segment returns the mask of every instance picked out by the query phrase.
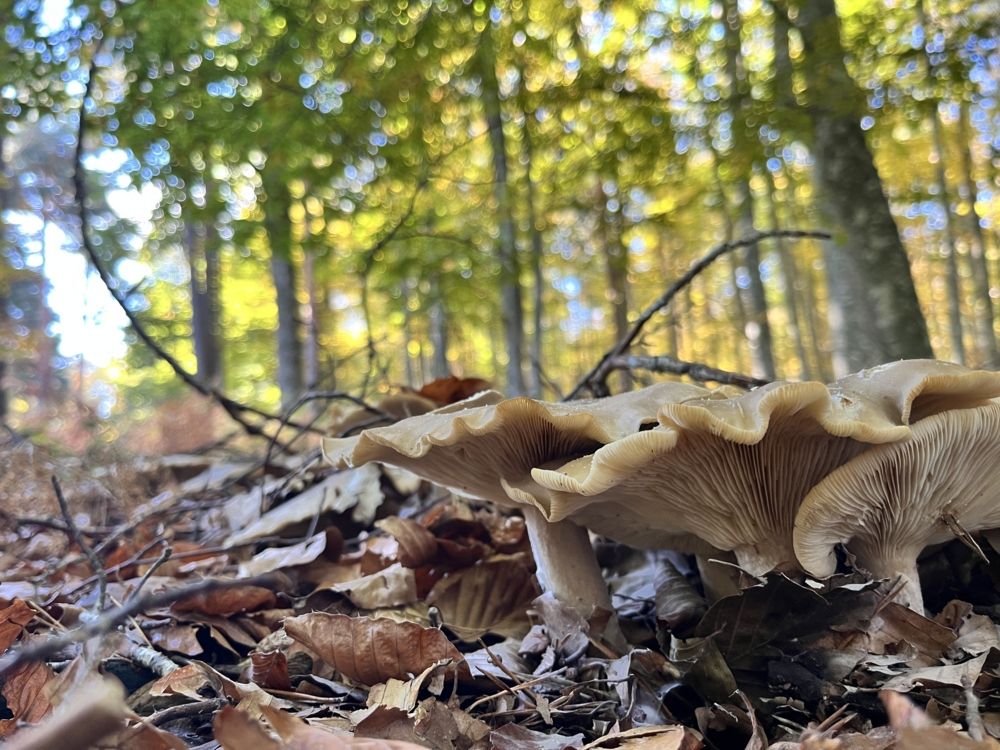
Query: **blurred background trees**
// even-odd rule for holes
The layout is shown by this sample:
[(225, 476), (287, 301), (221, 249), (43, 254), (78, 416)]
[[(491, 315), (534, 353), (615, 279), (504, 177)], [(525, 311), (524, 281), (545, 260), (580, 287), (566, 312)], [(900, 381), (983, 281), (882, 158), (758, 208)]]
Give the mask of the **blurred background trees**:
[[(86, 112), (84, 156), (93, 239), (152, 335), (203, 381), (251, 403), (275, 409), (315, 386), (352, 391), (420, 382), (451, 372), (486, 376), (511, 391), (558, 398), (627, 329), (630, 319), (711, 244), (774, 227), (828, 228), (832, 242), (766, 240), (718, 263), (648, 330), (641, 348), (766, 377), (828, 377), (893, 358), (931, 355), (979, 366), (998, 365), (996, 330), (998, 283), (1000, 21), (987, 5), (969, 0), (644, 2), (248, 0), (178, 0), (168, 3), (15, 0), (0, 16), (0, 243), (0, 418), (15, 425), (68, 401), (99, 416), (147, 414), (184, 392), (169, 370), (127, 332), (80, 257), (78, 208), (71, 181), (79, 108)], [(94, 96), (81, 101), (92, 70)]]

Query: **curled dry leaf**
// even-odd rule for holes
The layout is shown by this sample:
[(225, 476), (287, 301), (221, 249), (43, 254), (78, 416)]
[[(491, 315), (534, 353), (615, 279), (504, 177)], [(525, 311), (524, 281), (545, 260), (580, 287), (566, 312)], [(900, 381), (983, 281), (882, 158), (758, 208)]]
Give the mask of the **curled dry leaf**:
[(268, 651), (266, 652), (255, 652), (250, 654), (251, 661), (250, 680), (261, 687), (282, 690), (292, 690), (288, 672), (287, 659), (282, 651)]
[(174, 612), (196, 612), (204, 614), (224, 616), (245, 612), (271, 608), (277, 606), (277, 599), (271, 590), (257, 586), (239, 586), (201, 593), (181, 600), (171, 605)]
[(516, 724), (508, 724), (490, 732), (491, 750), (575, 750), (582, 747), (584, 735), (580, 734), (565, 736), (534, 731)]
[(34, 617), (34, 612), (26, 602), (20, 599), (15, 599), (9, 606), (0, 611), (0, 653), (6, 651), (21, 634), (23, 630)]
[(11, 718), (0, 719), (0, 738), (6, 737), (13, 733), (20, 722), (38, 723), (53, 709), (46, 692), (46, 687), (55, 676), (47, 664), (27, 663), (7, 674), (4, 678), (0, 694), (6, 705)]
[(429, 562), (437, 553), (437, 543), (433, 534), (414, 520), (391, 516), (376, 522), (377, 527), (394, 537), (399, 544), (398, 557), (401, 564), (408, 568), (416, 568)]
[(437, 661), (450, 659), (462, 663), (462, 655), (441, 631), (411, 623), (398, 623), (388, 619), (356, 618), (338, 614), (312, 613), (285, 619), (284, 626), (287, 634), (310, 649), (326, 662), (349, 678), (368, 685), (374, 685), (392, 678), (403, 680), (420, 673)]
[[(322, 555), (325, 557), (329, 538), (326, 532), (321, 532), (298, 544), (285, 547), (268, 547), (240, 566), (240, 575), (250, 577), (282, 569), (311, 563)], [(341, 535), (340, 542), (342, 548), (343, 540)], [(337, 550), (334, 559), (340, 554)]]
[(526, 609), (539, 592), (532, 573), (520, 556), (493, 558), (452, 574), (436, 584), (426, 600), (439, 609), (444, 623), (464, 641), (473, 642), (487, 632), (508, 636), (523, 636), (528, 630)]
[(700, 750), (705, 746), (698, 732), (679, 725), (670, 726), (653, 726), (636, 728), (623, 732), (609, 734), (584, 746), (582, 750), (596, 750), (600, 748), (618, 748), (630, 750)]
[(334, 591), (346, 595), (354, 605), (362, 609), (375, 609), (400, 606), (416, 601), (418, 597), (414, 571), (397, 563), (385, 569), (360, 578), (330, 587)]

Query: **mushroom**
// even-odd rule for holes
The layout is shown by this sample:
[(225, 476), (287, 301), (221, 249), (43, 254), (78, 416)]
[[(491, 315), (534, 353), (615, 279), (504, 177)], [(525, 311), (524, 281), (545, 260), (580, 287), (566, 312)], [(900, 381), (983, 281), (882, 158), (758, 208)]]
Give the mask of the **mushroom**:
[(537, 510), (533, 497), (543, 492), (530, 478), (531, 469), (555, 461), (560, 464), (655, 423), (657, 411), (664, 403), (708, 396), (708, 389), (681, 383), (662, 383), (641, 390), (598, 400), (551, 404), (520, 397), (482, 406), (470, 399), (390, 426), (366, 430), (354, 438), (324, 439), (324, 454), (333, 464), (343, 467), (378, 461), (399, 466), (458, 493), (506, 507), (520, 507), (524, 513), (542, 588), (554, 593), (561, 601), (588, 615), (595, 606), (611, 610), (610, 600), (585, 527), (572, 522), (548, 523)]
[(907, 440), (875, 448), (832, 472), (805, 497), (794, 525), (794, 550), (805, 571), (822, 579), (833, 574), (836, 568), (835, 544), (844, 543), (860, 565), (876, 578), (900, 578), (903, 586), (896, 600), (923, 614), (923, 603), (916, 563), (922, 548), (979, 530), (1000, 527), (1000, 402), (977, 408), (947, 411), (918, 421)]
[(699, 399), (665, 405), (660, 411), (660, 427), (626, 437), (557, 469), (535, 469), (531, 477), (551, 493), (539, 496), (541, 512), (551, 523), (571, 518), (598, 533), (636, 547), (672, 546), (681, 534), (694, 535), (717, 549), (734, 551), (741, 568), (754, 575), (798, 567), (792, 548), (792, 528), (800, 501), (819, 480), (873, 444), (904, 439), (910, 429), (895, 422), (863, 393), (840, 388), (833, 393), (820, 383), (775, 383), (729, 399)]
[(1000, 373), (983, 370), (973, 370), (958, 364), (936, 360), (918, 359), (892, 362), (851, 374), (831, 384), (831, 392), (840, 393), (863, 392), (868, 402), (876, 405), (891, 422), (898, 424), (911, 424), (927, 416), (948, 410), (981, 406), (1000, 395)]

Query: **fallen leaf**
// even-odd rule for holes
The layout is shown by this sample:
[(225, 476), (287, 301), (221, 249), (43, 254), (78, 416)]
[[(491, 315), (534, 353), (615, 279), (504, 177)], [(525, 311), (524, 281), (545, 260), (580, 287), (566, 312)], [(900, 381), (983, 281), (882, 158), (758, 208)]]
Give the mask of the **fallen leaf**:
[(403, 680), (420, 673), (436, 662), (450, 659), (457, 663), (462, 662), (462, 656), (439, 629), (425, 627), (412, 623), (398, 623), (384, 618), (350, 617), (344, 615), (324, 613), (313, 613), (285, 619), (284, 624), (287, 634), (314, 652), (326, 662), (351, 679), (371, 686), (392, 678)]
[(432, 533), (415, 521), (393, 516), (376, 521), (375, 526), (394, 537), (398, 543), (398, 561), (407, 568), (416, 568), (427, 563), (436, 556), (438, 548), (436, 539)]
[(171, 608), (174, 612), (195, 612), (211, 615), (225, 616), (254, 610), (272, 608), (277, 605), (277, 599), (273, 592), (268, 589), (257, 586), (235, 586), (197, 594), (174, 603)]
[(290, 500), (267, 512), (254, 522), (232, 534), (226, 541), (226, 545), (231, 546), (253, 541), (262, 537), (276, 535), (289, 527), (306, 522), (319, 515), (326, 513), (345, 513), (350, 511), (353, 520), (365, 526), (370, 525), (374, 519), (376, 510), (384, 500), (379, 484), (380, 472), (377, 464), (367, 464), (357, 468), (332, 474)]
[(962, 686), (963, 677), (973, 683), (977, 681), (989, 657), (995, 654), (1000, 656), (1000, 652), (992, 650), (979, 656), (957, 664), (911, 669), (900, 675), (892, 678), (884, 683), (882, 687), (886, 690), (893, 691), (907, 692), (911, 690), (917, 685), (949, 685), (958, 687)]
[(254, 683), (264, 688), (283, 690), (291, 690), (286, 656), (280, 651), (268, 651), (266, 652), (254, 652), (250, 654), (251, 664), (249, 679)]
[(46, 694), (46, 687), (54, 677), (52, 669), (46, 664), (37, 662), (24, 664), (5, 675), (0, 692), (11, 718), (0, 719), (0, 738), (6, 737), (13, 733), (20, 722), (38, 723), (53, 709)]
[(239, 572), (241, 577), (248, 577), (265, 574), (277, 570), (311, 563), (325, 553), (328, 541), (328, 537), (325, 532), (321, 532), (298, 544), (285, 547), (271, 547), (263, 550), (248, 561), (241, 564)]
[(347, 582), (330, 586), (330, 590), (346, 595), (354, 605), (362, 609), (375, 609), (393, 607), (407, 604), (416, 601), (418, 597), (414, 571), (397, 563), (389, 567), (375, 573)]
[(436, 379), (422, 386), (416, 393), (433, 401), (442, 406), (452, 404), (489, 389), (491, 384), (484, 379), (476, 378), (459, 378), (454, 375)]
[(537, 732), (516, 724), (508, 724), (498, 729), (494, 730), (490, 733), (491, 750), (576, 750), (582, 747), (584, 734), (577, 734), (570, 736)]
[(596, 750), (600, 748), (626, 748), (630, 750), (700, 750), (705, 746), (698, 733), (683, 726), (665, 726), (642, 727), (622, 732), (609, 734), (584, 746), (581, 750)]
[(26, 602), (20, 599), (14, 599), (11, 605), (0, 611), (0, 653), (6, 651), (20, 635), (34, 617), (34, 612)]
[(230, 706), (225, 706), (217, 712), (213, 724), (214, 736), (224, 750), (245, 750), (251, 748), (255, 750), (280, 750), (283, 745), (271, 737), (261, 724), (242, 711)]
[(427, 597), (427, 603), (438, 607), (444, 623), (463, 641), (473, 642), (486, 633), (508, 636), (523, 636), (528, 629), (526, 610), (531, 601), (538, 596), (539, 592), (532, 572), (519, 556), (503, 556), (480, 562), (473, 566), (450, 574), (435, 585)]
[(198, 627), (186, 623), (185, 625), (168, 625), (163, 627), (151, 628), (146, 630), (148, 637), (153, 644), (163, 650), (182, 654), (186, 656), (197, 656), (203, 653), (204, 649), (198, 639)]
[[(4, 746), (5, 750), (87, 750), (97, 745), (98, 741), (119, 730), (127, 713), (122, 685), (116, 679), (91, 677), (66, 695), (66, 699), (51, 717), (39, 725), (21, 730)], [(0, 737), (5, 735), (0, 729)]]

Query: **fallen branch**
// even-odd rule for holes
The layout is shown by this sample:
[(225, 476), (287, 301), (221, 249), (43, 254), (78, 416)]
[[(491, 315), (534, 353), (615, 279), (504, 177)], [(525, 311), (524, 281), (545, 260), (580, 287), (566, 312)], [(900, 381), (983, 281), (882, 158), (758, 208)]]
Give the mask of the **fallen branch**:
[(145, 594), (130, 599), (120, 606), (105, 611), (95, 618), (86, 621), (80, 626), (57, 636), (10, 651), (0, 658), (0, 677), (28, 662), (44, 661), (70, 646), (110, 632), (125, 620), (148, 609), (166, 606), (195, 595), (230, 588), (253, 586), (273, 588), (280, 578), (271, 573), (250, 578), (229, 580), (206, 579), (180, 588)]
[(830, 235), (824, 232), (809, 230), (773, 230), (762, 232), (757, 232), (739, 240), (719, 244), (697, 261), (655, 301), (643, 311), (625, 336), (613, 346), (589, 372), (585, 375), (564, 400), (570, 400), (578, 397), (583, 390), (588, 390), (596, 396), (608, 396), (606, 381), (613, 368), (609, 366), (611, 360), (625, 353), (639, 335), (644, 327), (655, 314), (669, 305), (676, 295), (686, 287), (699, 274), (720, 257), (739, 248), (755, 245), (764, 239), (777, 237), (798, 238), (829, 239)]
[(714, 382), (725, 385), (732, 385), (740, 388), (749, 389), (766, 384), (770, 381), (711, 367), (702, 363), (684, 361), (667, 355), (653, 356), (631, 355), (619, 355), (608, 360), (608, 370), (644, 370), (652, 372), (685, 375), (698, 382)]

